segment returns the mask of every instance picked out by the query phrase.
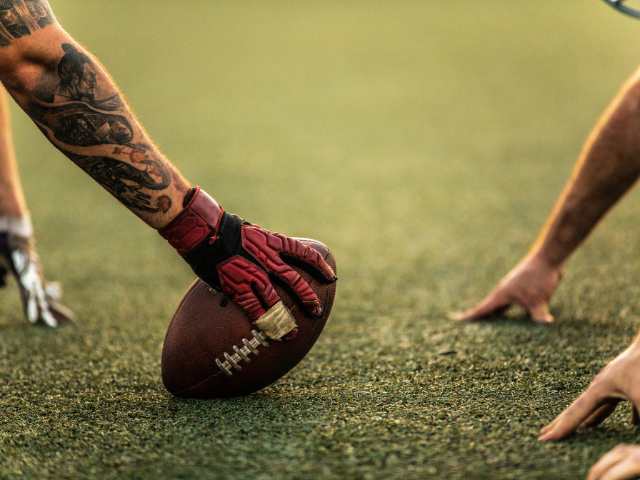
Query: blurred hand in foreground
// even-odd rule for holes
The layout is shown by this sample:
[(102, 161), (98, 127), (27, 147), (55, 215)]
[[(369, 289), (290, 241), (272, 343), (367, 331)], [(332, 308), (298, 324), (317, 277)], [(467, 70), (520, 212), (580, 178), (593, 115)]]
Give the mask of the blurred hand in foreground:
[(15, 277), (25, 316), (30, 323), (50, 327), (55, 327), (74, 320), (75, 316), (72, 311), (60, 304), (61, 290), (60, 284), (56, 282), (46, 282), (42, 276), (40, 260), (35, 248), (35, 242), (33, 237), (24, 237), (5, 231), (0, 231), (0, 289), (6, 285), (6, 276), (10, 273)]
[(539, 440), (560, 440), (567, 437), (580, 427), (591, 427), (599, 424), (610, 415), (621, 401), (629, 401), (632, 405), (631, 423), (637, 425), (640, 421), (638, 413), (640, 409), (640, 382), (638, 378), (638, 372), (640, 372), (640, 335), (627, 349), (605, 367), (596, 377), (584, 393), (548, 425), (540, 431)]
[(590, 469), (587, 480), (621, 480), (633, 478), (640, 475), (640, 446), (620, 444), (605, 455)]
[(553, 267), (542, 259), (540, 255), (533, 254), (527, 256), (508, 273), (493, 290), (492, 292), (474, 307), (463, 312), (453, 314), (452, 319), (474, 321), (500, 314), (512, 306), (520, 306), (524, 308), (534, 321), (549, 323), (553, 321), (553, 317), (549, 312), (549, 303), (553, 294), (559, 285), (563, 275), (564, 267)]

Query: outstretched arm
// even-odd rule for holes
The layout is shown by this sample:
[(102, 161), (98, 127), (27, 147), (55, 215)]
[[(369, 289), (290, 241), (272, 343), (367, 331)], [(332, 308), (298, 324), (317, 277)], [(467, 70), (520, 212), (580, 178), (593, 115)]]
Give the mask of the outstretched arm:
[(586, 238), (611, 207), (624, 195), (640, 176), (640, 69), (624, 86), (603, 115), (586, 141), (570, 179), (563, 191), (538, 238), (527, 255), (499, 284), (490, 294), (475, 307), (454, 316), (461, 320), (473, 320), (489, 316), (513, 305), (523, 306), (536, 321), (549, 322), (553, 320), (548, 309), (548, 304), (561, 279), (565, 262), (570, 255)]
[(20, 180), (14, 151), (11, 128), (11, 123), (9, 111), (9, 101), (5, 89), (0, 86), (0, 216), (9, 216), (16, 217), (24, 215), (28, 213), (24, 194)]
[(135, 214), (161, 234), (189, 264), (197, 275), (212, 287), (223, 291), (236, 301), (269, 337), (293, 339), (297, 331), (293, 316), (285, 308), (271, 283), (271, 276), (287, 283), (312, 316), (321, 316), (322, 310), (318, 298), (308, 284), (287, 262), (304, 262), (315, 269), (327, 282), (335, 281), (335, 274), (318, 252), (296, 240), (264, 230), (224, 211), (218, 203), (198, 188), (194, 190), (150, 140), (114, 83), (99, 63), (61, 28), (45, 0), (7, 0), (0, 3), (0, 80), (19, 105), (31, 118), (51, 143)]
[(0, 79), (10, 94), (32, 119), (51, 143), (146, 223), (157, 229), (166, 225), (182, 208), (182, 202), (189, 188), (189, 184), (151, 141), (114, 83), (98, 61), (72, 39), (58, 24), (47, 2), (43, 0), (14, 0), (0, 4)]

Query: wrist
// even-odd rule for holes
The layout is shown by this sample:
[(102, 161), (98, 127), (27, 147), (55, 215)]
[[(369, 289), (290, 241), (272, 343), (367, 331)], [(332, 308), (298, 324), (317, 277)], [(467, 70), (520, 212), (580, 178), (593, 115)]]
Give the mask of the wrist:
[(225, 210), (217, 202), (198, 187), (195, 187), (185, 198), (185, 204), (183, 210), (167, 225), (157, 232), (174, 247), (182, 257), (204, 240), (216, 235)]
[[(199, 243), (183, 255), (183, 259), (187, 262), (197, 276), (211, 287), (222, 292), (218, 270), (218, 265), (238, 254), (241, 249), (241, 230), (243, 221), (239, 217), (223, 212), (218, 228), (215, 234), (203, 238)], [(214, 235), (215, 235), (215, 241), (211, 241)]]
[(545, 246), (534, 246), (527, 256), (532, 261), (542, 266), (548, 270), (553, 270), (562, 272), (564, 269), (564, 265), (566, 257), (557, 252), (544, 247)]
[(24, 238), (31, 238), (33, 235), (33, 227), (29, 213), (23, 213), (25, 214), (15, 216), (9, 215), (4, 215), (0, 216), (0, 231), (10, 232), (10, 234), (17, 235)]

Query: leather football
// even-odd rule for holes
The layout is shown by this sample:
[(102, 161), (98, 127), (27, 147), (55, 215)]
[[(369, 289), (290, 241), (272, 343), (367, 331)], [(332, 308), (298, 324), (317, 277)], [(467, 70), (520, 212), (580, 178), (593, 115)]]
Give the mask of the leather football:
[[(329, 282), (300, 262), (290, 261), (290, 265), (308, 282), (320, 301), (323, 313), (320, 318), (311, 317), (299, 301), (294, 298), (283, 284), (273, 280), (274, 287), (285, 305), (292, 313), (298, 326), (298, 332), (294, 339), (286, 341), (278, 341), (270, 339), (256, 327), (244, 311), (227, 296), (212, 289), (199, 278), (195, 281), (183, 297), (174, 314), (165, 337), (162, 355), (162, 380), (168, 391), (179, 397), (204, 399), (247, 395), (268, 386), (287, 373), (303, 359), (318, 339), (329, 317), (335, 296), (336, 282)], [(335, 258), (327, 246), (317, 241), (306, 239), (297, 239), (318, 251), (337, 274)]]

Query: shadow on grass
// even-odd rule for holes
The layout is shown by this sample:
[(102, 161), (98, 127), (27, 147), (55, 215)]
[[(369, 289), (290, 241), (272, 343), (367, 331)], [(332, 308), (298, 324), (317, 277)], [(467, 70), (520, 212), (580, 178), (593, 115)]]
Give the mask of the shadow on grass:
[(498, 325), (502, 326), (506, 323), (513, 325), (525, 326), (546, 327), (552, 325), (547, 323), (537, 322), (532, 319), (526, 314), (521, 313), (515, 314), (509, 314), (508, 312), (497, 315), (494, 315), (480, 319), (474, 320), (463, 320), (459, 321), (460, 324), (475, 325)]
[(191, 399), (176, 397), (169, 397), (167, 407), (176, 414), (183, 415), (185, 419), (199, 420), (205, 417), (210, 419), (215, 417), (219, 420), (225, 420), (232, 421), (236, 418), (245, 418), (248, 414), (273, 416), (277, 417), (286, 411), (286, 417), (296, 413), (296, 403), (293, 399), (288, 401), (278, 396), (261, 391), (247, 396), (227, 398), (203, 399)]
[(24, 318), (20, 317), (2, 317), (2, 320), (0, 320), (0, 332), (2, 332), (3, 336), (5, 335), (17, 334), (18, 332), (22, 333), (26, 330), (35, 328), (34, 326), (28, 323)]
[(593, 318), (587, 317), (579, 317), (571, 315), (565, 315), (561, 312), (553, 312), (555, 320), (549, 323), (535, 321), (525, 312), (518, 310), (513, 312), (506, 312), (477, 320), (467, 321), (459, 321), (459, 325), (470, 325), (487, 327), (513, 328), (538, 331), (551, 334), (555, 336), (569, 334), (573, 331), (576, 332), (583, 332), (587, 329), (595, 329), (598, 325)]

